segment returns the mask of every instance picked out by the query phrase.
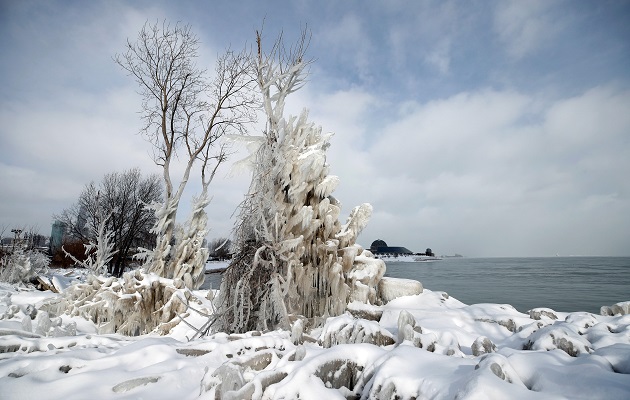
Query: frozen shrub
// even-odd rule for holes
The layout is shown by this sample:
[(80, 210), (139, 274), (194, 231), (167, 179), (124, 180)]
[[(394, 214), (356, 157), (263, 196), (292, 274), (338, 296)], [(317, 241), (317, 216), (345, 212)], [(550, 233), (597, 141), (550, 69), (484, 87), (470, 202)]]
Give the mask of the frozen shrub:
[(42, 253), (36, 250), (26, 250), (19, 248), (9, 254), (5, 254), (0, 260), (0, 281), (7, 282), (13, 284), (29, 284), (36, 276), (47, 272), (50, 261), (49, 257)]

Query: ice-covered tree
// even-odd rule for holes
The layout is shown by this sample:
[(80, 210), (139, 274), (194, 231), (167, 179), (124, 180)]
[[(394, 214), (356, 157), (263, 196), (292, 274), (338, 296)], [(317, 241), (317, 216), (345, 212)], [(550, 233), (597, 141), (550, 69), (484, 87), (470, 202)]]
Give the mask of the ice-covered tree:
[(100, 222), (98, 228), (93, 228), (93, 235), (96, 239), (84, 245), (86, 258), (83, 262), (79, 260), (62, 247), (63, 253), (77, 264), (86, 268), (96, 275), (104, 275), (108, 272), (110, 263), (114, 255), (119, 251), (115, 249), (114, 236), (114, 232), (107, 229), (107, 222), (111, 217), (111, 213), (108, 217), (100, 218)]
[(38, 275), (43, 274), (47, 272), (50, 261), (49, 257), (39, 251), (33, 249), (29, 249), (19, 246), (12, 251), (5, 254), (0, 255), (0, 281), (21, 285), (28, 285)]
[[(217, 59), (214, 80), (206, 78), (206, 71), (195, 65), (198, 54), (199, 40), (188, 25), (177, 24), (173, 27), (164, 21), (162, 24), (145, 24), (134, 43), (128, 41), (126, 53), (115, 57), (116, 62), (134, 77), (140, 87), (143, 100), (141, 113), (145, 123), (142, 132), (154, 146), (154, 160), (162, 169), (165, 186), (165, 198), (163, 203), (154, 205), (157, 221), (153, 229), (157, 237), (155, 248), (145, 253), (147, 257), (146, 263), (148, 270), (166, 278), (182, 278), (181, 257), (191, 260), (181, 246), (188, 245), (176, 243), (176, 249), (171, 246), (175, 233), (175, 223), (180, 200), (194, 165), (200, 161), (205, 194), (199, 198), (201, 203), (207, 198), (207, 186), (214, 172), (205, 177), (206, 169), (216, 171), (216, 167), (226, 159), (225, 146), (216, 146), (226, 132), (243, 132), (247, 124), (253, 120), (254, 96), (250, 87), (254, 80), (251, 74), (251, 56), (247, 51), (239, 52), (228, 51)], [(177, 185), (173, 179), (171, 167), (177, 155), (184, 163), (183, 173)], [(197, 276), (193, 276), (191, 282), (203, 281), (202, 266), (196, 265), (192, 270)], [(194, 222), (197, 232), (185, 234), (189, 239), (205, 229), (205, 225)]]
[[(15, 235), (10, 246), (0, 246), (0, 282), (6, 282), (19, 285), (29, 285), (36, 276), (47, 272), (50, 262), (50, 258), (34, 247), (34, 242), (29, 239), (35, 237), (34, 229), (18, 228), (10, 230)], [(0, 225), (0, 239), (2, 239), (7, 228), (3, 225)], [(21, 239), (20, 235), (24, 232), (25, 239)]]
[[(215, 330), (242, 331), (257, 329), (289, 328), (293, 318), (306, 317), (311, 324), (318, 325), (327, 317), (342, 314), (357, 287), (357, 279), (364, 279), (358, 274), (353, 275), (357, 257), (363, 250), (354, 244), (356, 237), (366, 224), (371, 212), (371, 206), (365, 204), (354, 209), (345, 225), (339, 222), (341, 204), (331, 195), (339, 182), (338, 178), (329, 174), (326, 153), (331, 135), (323, 134), (321, 128), (308, 121), (308, 113), (305, 109), (299, 117), (283, 115), (286, 97), (304, 85), (308, 61), (304, 58), (308, 42), (308, 36), (304, 33), (295, 46), (286, 49), (280, 36), (269, 53), (263, 52), (260, 34), (258, 36), (257, 80), (267, 121), (263, 137), (245, 137), (254, 150), (248, 161), (253, 167), (252, 180), (246, 199), (242, 204), (235, 232), (234, 257), (224, 276), (217, 305), (219, 314)], [(368, 282), (359, 299), (375, 300), (375, 284), (385, 270), (382, 261), (372, 259)]]

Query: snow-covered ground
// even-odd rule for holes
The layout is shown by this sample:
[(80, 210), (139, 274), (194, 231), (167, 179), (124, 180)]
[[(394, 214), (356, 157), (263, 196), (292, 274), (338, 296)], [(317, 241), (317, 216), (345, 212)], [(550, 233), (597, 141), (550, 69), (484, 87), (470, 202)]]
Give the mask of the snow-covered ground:
[(206, 264), (205, 269), (206, 273), (219, 272), (221, 272), (228, 268), (229, 262), (230, 261), (208, 261)]
[[(255, 332), (239, 335), (219, 333), (189, 341), (196, 331), (181, 322), (166, 337), (153, 334), (134, 337), (98, 333), (95, 324), (78, 317), (53, 318), (38, 308), (45, 300), (59, 295), (49, 292), (19, 289), (0, 283), (0, 399), (155, 399), (234, 398), (333, 399), (356, 398), (375, 399), (412, 398), (437, 399), (630, 399), (630, 315), (604, 316), (585, 313), (564, 313), (546, 309), (535, 309), (524, 315), (508, 305), (494, 304), (466, 305), (442, 292), (424, 290), (423, 294), (398, 298), (381, 307), (352, 303), (348, 314), (329, 319), (323, 328), (310, 332), (297, 323), (292, 331)], [(196, 291), (206, 310), (212, 310), (209, 291)], [(198, 328), (206, 319), (192, 312), (185, 320)]]

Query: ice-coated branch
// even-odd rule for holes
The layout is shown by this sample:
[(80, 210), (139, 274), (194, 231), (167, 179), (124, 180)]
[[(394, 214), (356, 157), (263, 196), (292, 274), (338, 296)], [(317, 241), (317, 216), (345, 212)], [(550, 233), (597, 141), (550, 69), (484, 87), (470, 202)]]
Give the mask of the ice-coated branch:
[(85, 254), (87, 257), (85, 261), (80, 261), (62, 247), (62, 249), (65, 255), (70, 258), (77, 264), (86, 268), (96, 275), (105, 275), (108, 270), (108, 264), (116, 253), (118, 251), (114, 249), (114, 240), (113, 242), (114, 233), (106, 228), (108, 219), (111, 217), (111, 213), (108, 217), (102, 219), (98, 227), (96, 234), (96, 243), (91, 241), (87, 244), (85, 244)]

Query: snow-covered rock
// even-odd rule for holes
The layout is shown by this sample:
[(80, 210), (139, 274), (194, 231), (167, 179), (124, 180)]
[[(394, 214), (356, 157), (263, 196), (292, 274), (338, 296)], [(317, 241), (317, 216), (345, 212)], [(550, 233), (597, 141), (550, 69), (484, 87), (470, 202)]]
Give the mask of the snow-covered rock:
[(615, 304), (611, 306), (602, 306), (600, 310), (600, 315), (623, 315), (630, 314), (630, 301), (626, 301), (624, 302), (620, 302)]
[(378, 290), (380, 298), (384, 304), (399, 297), (417, 295), (422, 293), (423, 289), (422, 283), (415, 280), (398, 278), (388, 277), (383, 277), (378, 284)]
[(558, 318), (554, 310), (547, 308), (536, 308), (528, 311), (531, 319), (538, 320), (540, 320), (544, 318), (552, 319), (553, 320), (557, 320)]
[(528, 342), (524, 348), (528, 350), (551, 350), (558, 349), (563, 351), (569, 355), (575, 357), (581, 354), (588, 354), (592, 352), (592, 344), (581, 335), (564, 326), (554, 324), (542, 328), (530, 336)]
[(488, 338), (484, 336), (480, 336), (480, 337), (476, 339), (473, 343), (471, 347), (472, 354), (475, 356), (496, 352), (497, 348), (495, 344)]
[(386, 346), (394, 344), (395, 340), (392, 334), (383, 328), (376, 322), (352, 317), (348, 312), (340, 316), (328, 318), (322, 330), (320, 338), (320, 342), (325, 349), (339, 344), (368, 343), (380, 346)]

